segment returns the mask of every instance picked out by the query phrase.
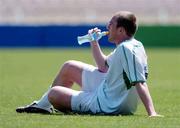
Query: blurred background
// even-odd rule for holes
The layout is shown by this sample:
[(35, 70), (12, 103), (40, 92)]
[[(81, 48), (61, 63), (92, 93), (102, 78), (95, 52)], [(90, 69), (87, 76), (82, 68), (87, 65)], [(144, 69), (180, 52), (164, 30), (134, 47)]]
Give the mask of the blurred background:
[[(180, 0), (150, 0), (152, 1), (144, 0), (17, 0), (0, 0), (0, 47), (46, 47), (77, 46), (76, 36), (86, 34), (88, 29), (97, 26), (104, 30), (107, 23), (114, 13), (120, 10), (126, 10), (134, 12), (136, 14), (139, 24), (139, 29), (135, 37), (139, 39), (147, 46), (164, 46), (173, 47), (180, 46), (179, 39), (180, 29), (179, 25), (180, 25)], [(101, 45), (107, 46), (110, 44), (105, 43)], [(102, 40), (106, 43), (106, 38)]]
[[(179, 67), (180, 65), (180, 0), (0, 0), (0, 128), (32, 128), (36, 127), (41, 128), (78, 127), (82, 126), (87, 127), (91, 127), (90, 122), (96, 127), (111, 127), (115, 128), (120, 126), (125, 127), (158, 127), (179, 128), (180, 124), (180, 99), (179, 101), (180, 93), (179, 79), (180, 73)], [(36, 114), (18, 114), (14, 111), (17, 107), (29, 104), (33, 101), (39, 99), (53, 81), (61, 66), (68, 60), (78, 60), (89, 64), (96, 65), (89, 47), (89, 43), (81, 45), (77, 44), (77, 36), (81, 35), (85, 35), (90, 28), (97, 27), (106, 31), (106, 26), (113, 14), (121, 10), (126, 10), (131, 11), (136, 14), (139, 25), (135, 38), (139, 40), (144, 44), (148, 57), (149, 70), (148, 83), (157, 112), (165, 116), (165, 118), (157, 120), (145, 118), (146, 112), (142, 103), (134, 117), (115, 117), (99, 116), (96, 118), (88, 115), (83, 117), (71, 115), (56, 116)], [(107, 41), (107, 37), (103, 37), (100, 41), (100, 45), (103, 46), (102, 50), (106, 55), (110, 53), (114, 47)], [(75, 83), (72, 89), (81, 89)]]

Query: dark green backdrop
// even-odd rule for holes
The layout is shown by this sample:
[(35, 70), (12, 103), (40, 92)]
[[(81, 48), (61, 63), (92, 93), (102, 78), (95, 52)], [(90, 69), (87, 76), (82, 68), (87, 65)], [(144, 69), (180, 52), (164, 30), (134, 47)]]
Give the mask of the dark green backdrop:
[(137, 32), (135, 37), (139, 40), (141, 40), (145, 46), (162, 47), (180, 47), (180, 26), (139, 26), (139, 28)]

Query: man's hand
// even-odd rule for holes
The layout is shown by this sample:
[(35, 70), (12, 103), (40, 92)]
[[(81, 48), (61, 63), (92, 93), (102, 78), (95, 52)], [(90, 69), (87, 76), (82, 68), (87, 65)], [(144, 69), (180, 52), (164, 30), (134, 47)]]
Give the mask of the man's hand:
[(162, 115), (155, 113), (157, 114), (153, 114), (149, 116), (150, 118), (157, 117), (161, 117), (161, 118), (165, 116), (163, 115)]
[(91, 42), (95, 42), (99, 40), (102, 36), (100, 36), (101, 30), (96, 27), (97, 28), (90, 29), (88, 32), (88, 33), (91, 38)]

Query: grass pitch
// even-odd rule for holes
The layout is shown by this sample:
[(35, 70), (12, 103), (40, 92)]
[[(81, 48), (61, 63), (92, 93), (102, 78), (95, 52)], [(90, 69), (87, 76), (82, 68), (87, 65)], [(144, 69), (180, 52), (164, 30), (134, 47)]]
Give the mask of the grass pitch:
[[(137, 111), (134, 116), (102, 116), (80, 115), (65, 115), (61, 114), (55, 115), (27, 114), (19, 114), (15, 112), (16, 107), (30, 103), (34, 100), (40, 98), (42, 94), (46, 91), (64, 62), (71, 59), (79, 60), (87, 63), (94, 64), (91, 54), (90, 49), (0, 49), (0, 128), (63, 128), (89, 128), (93, 127), (114, 128), (124, 127), (133, 128), (180, 128), (180, 93), (180, 48), (175, 49), (146, 49), (149, 59), (149, 76), (148, 83), (156, 110), (161, 114), (166, 116), (163, 118), (148, 118), (145, 109), (141, 103)], [(104, 49), (104, 53), (109, 53), (110, 49)], [(76, 84), (73, 88), (78, 88)]]

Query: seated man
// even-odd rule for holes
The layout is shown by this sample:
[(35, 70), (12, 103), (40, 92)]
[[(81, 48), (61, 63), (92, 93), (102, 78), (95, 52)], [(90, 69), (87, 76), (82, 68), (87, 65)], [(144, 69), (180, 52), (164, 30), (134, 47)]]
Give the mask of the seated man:
[[(62, 111), (71, 111), (80, 113), (101, 114), (115, 115), (120, 114), (134, 114), (137, 108), (138, 102), (138, 98), (140, 97), (146, 109), (149, 116), (162, 116), (157, 114), (154, 108), (152, 100), (146, 82), (148, 73), (147, 58), (144, 48), (141, 42), (136, 40), (134, 37), (134, 35), (137, 29), (136, 17), (133, 13), (125, 11), (120, 11), (113, 16), (107, 26), (109, 33), (108, 38), (109, 42), (111, 42), (116, 45), (115, 50), (106, 57), (101, 50), (97, 39), (90, 42), (93, 56), (97, 65), (97, 67), (77, 61), (72, 60), (65, 63), (62, 67), (54, 81), (48, 91), (44, 94), (40, 100), (33, 103), (29, 105), (24, 107), (20, 107), (16, 109), (17, 112), (38, 113), (52, 113), (52, 106), (56, 109)], [(81, 91), (72, 90), (71, 88), (74, 82), (81, 86)], [(101, 30), (95, 28), (88, 31), (89, 35), (96, 33), (97, 35)]]

